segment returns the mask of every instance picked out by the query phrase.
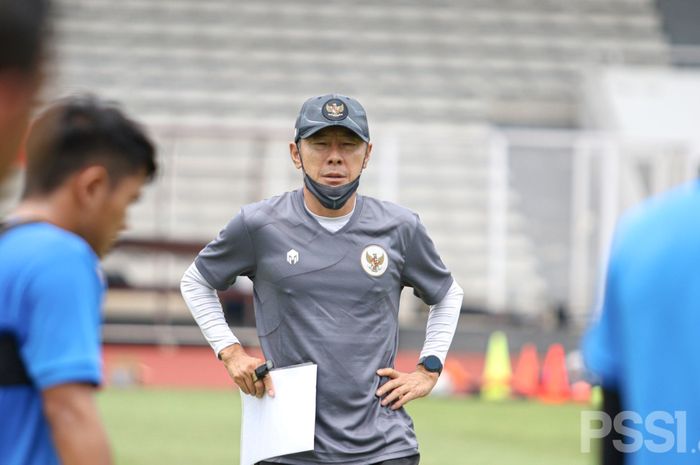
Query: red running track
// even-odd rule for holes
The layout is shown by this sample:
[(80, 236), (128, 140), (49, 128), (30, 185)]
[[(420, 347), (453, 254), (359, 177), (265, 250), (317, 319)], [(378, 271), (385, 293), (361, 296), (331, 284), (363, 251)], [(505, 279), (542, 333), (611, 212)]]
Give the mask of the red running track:
[[(223, 365), (215, 356), (212, 350), (207, 347), (135, 345), (106, 345), (102, 348), (104, 352), (104, 378), (107, 385), (140, 385), (150, 387), (212, 388), (230, 388), (234, 386)], [(482, 373), (484, 354), (458, 353), (450, 353), (446, 367), (460, 372), (466, 377), (461, 382), (466, 386), (479, 378)], [(417, 361), (419, 353), (415, 351), (402, 351), (397, 355), (396, 368), (400, 371), (412, 371)], [(259, 349), (247, 349), (251, 355), (263, 357)]]

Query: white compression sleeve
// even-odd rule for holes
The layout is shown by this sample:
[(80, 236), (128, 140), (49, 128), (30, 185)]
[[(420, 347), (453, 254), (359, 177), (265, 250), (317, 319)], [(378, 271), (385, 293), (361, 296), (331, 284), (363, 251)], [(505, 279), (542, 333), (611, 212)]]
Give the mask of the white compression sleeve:
[(454, 281), (444, 298), (437, 304), (431, 306), (427, 323), (426, 336), (423, 348), (420, 355), (421, 358), (430, 355), (435, 355), (444, 363), (452, 340), (456, 329), (459, 317), (464, 293), (461, 287)]
[(221, 304), (215, 289), (209, 284), (196, 267), (193, 262), (183, 276), (180, 287), (182, 295), (195, 320), (200, 328), (205, 338), (215, 352), (217, 356), (222, 349), (239, 342), (226, 322)]

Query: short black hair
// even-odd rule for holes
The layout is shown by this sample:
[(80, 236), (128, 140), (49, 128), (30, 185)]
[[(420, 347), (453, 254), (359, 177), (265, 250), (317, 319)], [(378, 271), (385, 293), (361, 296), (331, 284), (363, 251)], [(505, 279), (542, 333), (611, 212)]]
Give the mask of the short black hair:
[(46, 36), (48, 32), (48, 21), (50, 13), (50, 2), (46, 0), (0, 0), (0, 70), (17, 69), (26, 72), (33, 72), (37, 70), (44, 54), (44, 45)]
[(87, 95), (65, 98), (52, 105), (38, 117), (31, 127), (26, 146), (27, 160), (24, 197), (51, 193), (71, 175), (88, 166), (98, 164), (106, 167), (112, 183), (116, 184), (122, 177), (143, 172), (152, 180), (157, 170), (155, 146), (140, 126), (126, 117), (115, 104), (100, 101), (95, 97)]

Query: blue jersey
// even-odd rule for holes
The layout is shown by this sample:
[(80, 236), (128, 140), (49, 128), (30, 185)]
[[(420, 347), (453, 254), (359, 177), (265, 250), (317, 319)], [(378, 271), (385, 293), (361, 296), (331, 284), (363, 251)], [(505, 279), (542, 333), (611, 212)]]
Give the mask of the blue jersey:
[(33, 223), (14, 227), (0, 236), (0, 331), (14, 333), (19, 345), (21, 358), (34, 386), (0, 386), (0, 462), (4, 465), (51, 465), (59, 462), (46, 419), (42, 411), (41, 391), (56, 385), (75, 382), (97, 384), (101, 383), (101, 357), (100, 338), (101, 306), (104, 290), (98, 258), (86, 242), (76, 235), (46, 223)]
[(602, 312), (584, 339), (584, 354), (588, 368), (599, 376), (604, 386), (615, 389), (620, 393), (623, 410), (630, 411), (626, 425), (636, 431), (622, 432), (628, 442), (634, 443), (626, 463), (633, 465), (661, 464), (666, 465), (698, 463), (700, 454), (700, 183), (695, 182), (650, 200), (623, 217), (617, 230), (610, 254)]

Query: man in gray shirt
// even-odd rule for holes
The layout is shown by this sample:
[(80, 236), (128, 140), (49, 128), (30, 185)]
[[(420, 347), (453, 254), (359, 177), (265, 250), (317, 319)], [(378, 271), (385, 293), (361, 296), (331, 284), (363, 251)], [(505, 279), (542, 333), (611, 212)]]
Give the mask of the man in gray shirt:
[[(329, 463), (348, 465), (389, 464), (413, 465), (419, 462), (418, 447), (412, 421), (403, 407), (408, 401), (428, 395), (437, 381), (457, 324), (463, 293), (445, 267), (418, 216), (404, 207), (356, 194), (361, 172), (367, 166), (372, 150), (365, 110), (355, 99), (334, 94), (311, 98), (304, 103), (297, 119), (295, 141), (289, 144), (292, 163), (303, 172), (304, 187), (242, 208), (213, 241), (201, 251), (182, 279), (182, 293), (203, 333), (237, 385), (248, 395), (275, 395), (269, 376), (258, 380), (253, 370), (264, 361), (248, 356), (227, 325), (215, 291), (228, 289), (240, 275), (253, 280), (257, 334), (265, 357), (279, 367), (311, 362), (318, 364), (315, 451), (269, 459), (270, 463), (295, 465)], [(431, 308), (425, 343), (415, 371), (403, 374), (393, 368), (398, 346), (398, 311), (402, 287), (409, 286)]]

